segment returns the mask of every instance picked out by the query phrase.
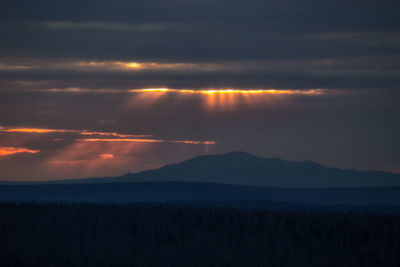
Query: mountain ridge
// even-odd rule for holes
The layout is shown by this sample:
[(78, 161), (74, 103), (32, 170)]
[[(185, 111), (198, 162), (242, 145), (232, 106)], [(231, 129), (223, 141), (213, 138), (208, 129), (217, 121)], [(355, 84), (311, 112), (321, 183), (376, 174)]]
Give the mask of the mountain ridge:
[(233, 184), (268, 187), (365, 187), (388, 186), (400, 186), (400, 175), (385, 172), (373, 171), (367, 171), (347, 170), (323, 166), (323, 165), (309, 161), (288, 161), (276, 158), (266, 158), (260, 157), (241, 151), (236, 151), (223, 154), (198, 156), (179, 163), (166, 165), (158, 169), (132, 174), (128, 174), (112, 179), (116, 182), (149, 181), (181, 181), (204, 182), (214, 182), (226, 184)]
[(223, 154), (203, 155), (194, 157), (178, 163), (169, 164), (157, 169), (150, 170), (134, 173), (129, 172), (123, 175), (115, 177), (90, 178), (71, 180), (64, 180), (41, 182), (42, 183), (59, 183), (78, 184), (83, 183), (144, 182), (156, 181), (163, 182), (173, 181), (174, 182), (206, 182), (228, 184), (233, 184), (264, 187), (303, 187), (307, 188), (342, 187), (381, 187), (400, 186), (400, 174), (377, 171), (363, 171), (326, 167), (320, 164), (308, 160), (302, 161), (291, 161), (275, 158), (268, 158), (260, 157), (241, 151), (235, 151)]

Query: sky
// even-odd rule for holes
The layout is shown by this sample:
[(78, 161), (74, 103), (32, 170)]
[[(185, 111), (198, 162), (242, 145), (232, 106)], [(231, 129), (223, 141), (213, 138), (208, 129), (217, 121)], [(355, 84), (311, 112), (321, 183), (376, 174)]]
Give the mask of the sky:
[(390, 171), (400, 173), (400, 30), (399, 1), (311, 0), (169, 0), (115, 0), (0, 0), (0, 180), (31, 181), (113, 176), (155, 168), (203, 154), (223, 153), (241, 150), (260, 156), (297, 161), (310, 160), (327, 166), (349, 169)]

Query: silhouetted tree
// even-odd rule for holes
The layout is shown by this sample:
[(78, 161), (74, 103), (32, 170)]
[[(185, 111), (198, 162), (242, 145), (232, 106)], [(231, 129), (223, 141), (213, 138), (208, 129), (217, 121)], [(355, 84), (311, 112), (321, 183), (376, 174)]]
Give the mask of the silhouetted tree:
[(157, 206), (103, 205), (74, 205), (0, 204), (0, 266), (171, 266), (349, 266), (400, 266), (400, 214), (373, 214), (333, 213), (269, 211), (249, 211), (226, 208), (177, 208)]

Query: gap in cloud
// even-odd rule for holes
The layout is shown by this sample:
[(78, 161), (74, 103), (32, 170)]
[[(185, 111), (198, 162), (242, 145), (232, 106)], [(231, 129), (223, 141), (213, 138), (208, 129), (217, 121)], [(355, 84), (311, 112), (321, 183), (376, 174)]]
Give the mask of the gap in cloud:
[(111, 94), (125, 94), (129, 95), (127, 106), (132, 106), (146, 108), (150, 108), (160, 103), (165, 101), (176, 104), (186, 103), (192, 101), (200, 103), (202, 107), (210, 111), (217, 110), (233, 110), (241, 106), (261, 106), (266, 104), (270, 105), (274, 105), (286, 102), (294, 97), (313, 97), (325, 95), (331, 95), (344, 94), (349, 93), (345, 90), (323, 89), (245, 89), (229, 88), (185, 89), (164, 88), (122, 89), (100, 89), (78, 88), (70, 87), (72, 88), (55, 88), (40, 90), (41, 92), (74, 94), (100, 94), (104, 95)]
[(172, 101), (186, 101), (190, 98), (197, 98), (207, 110), (231, 110), (241, 105), (252, 106), (252, 105), (256, 106), (266, 104), (270, 104), (275, 101), (275, 103), (281, 101), (286, 96), (319, 96), (327, 93), (327, 91), (323, 89), (295, 90), (265, 89), (197, 89), (199, 90), (188, 89), (150, 88), (152, 89), (132, 89), (128, 91), (134, 94), (131, 98), (131, 104), (136, 106), (141, 105), (150, 106), (154, 105), (163, 98), (172, 97)]

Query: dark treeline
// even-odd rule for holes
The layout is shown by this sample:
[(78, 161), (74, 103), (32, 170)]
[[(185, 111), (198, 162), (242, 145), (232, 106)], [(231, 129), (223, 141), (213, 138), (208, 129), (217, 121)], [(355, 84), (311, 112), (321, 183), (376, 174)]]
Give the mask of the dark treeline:
[(394, 266), (400, 266), (400, 214), (381, 214), (323, 213), (292, 211), (250, 211), (221, 208), (212, 209), (200, 208), (146, 207), (115, 205), (0, 204), (0, 266), (161, 266), (319, 266)]

